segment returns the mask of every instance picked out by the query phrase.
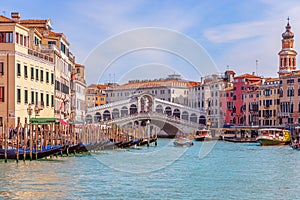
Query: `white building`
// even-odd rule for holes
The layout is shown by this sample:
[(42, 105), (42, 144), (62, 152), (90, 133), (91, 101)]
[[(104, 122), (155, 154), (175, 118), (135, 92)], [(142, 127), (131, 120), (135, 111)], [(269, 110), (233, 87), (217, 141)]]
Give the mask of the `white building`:
[(71, 106), (75, 109), (71, 109), (75, 111), (74, 116), (75, 114), (74, 118), (75, 122), (84, 122), (84, 118), (86, 113), (85, 94), (86, 85), (85, 76), (85, 67), (82, 65), (76, 64), (75, 67), (75, 72), (73, 75), (73, 88), (75, 92), (75, 93), (74, 97), (72, 101), (72, 105)]
[(183, 105), (188, 105), (188, 98), (189, 88), (197, 84), (197, 82), (182, 80), (179, 75), (169, 75), (168, 78), (163, 79), (149, 80), (137, 80), (129, 81), (128, 83), (120, 85), (113, 84), (106, 89), (106, 102), (109, 103), (126, 99), (130, 96), (135, 94), (144, 93), (148, 93), (152, 94), (157, 98), (171, 102), (176, 103)]

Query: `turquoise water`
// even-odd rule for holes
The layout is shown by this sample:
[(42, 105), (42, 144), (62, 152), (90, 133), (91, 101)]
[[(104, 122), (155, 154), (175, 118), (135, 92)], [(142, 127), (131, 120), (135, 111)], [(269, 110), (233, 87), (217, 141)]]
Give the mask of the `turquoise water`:
[(90, 156), (63, 157), (40, 161), (0, 163), (0, 198), (7, 199), (300, 199), (300, 151), (295, 151), (287, 147), (262, 147), (255, 144), (238, 144), (222, 142), (204, 144), (197, 142), (191, 148), (174, 147), (171, 140), (161, 138), (158, 142), (158, 147), (151, 146), (148, 150), (146, 146), (140, 149), (119, 150), (94, 153)]

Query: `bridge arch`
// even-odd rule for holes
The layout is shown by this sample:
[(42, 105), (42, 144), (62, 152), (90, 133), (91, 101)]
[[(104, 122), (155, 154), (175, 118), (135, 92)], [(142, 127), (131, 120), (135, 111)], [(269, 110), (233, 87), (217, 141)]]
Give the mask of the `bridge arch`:
[(198, 123), (197, 122), (197, 115), (194, 113), (193, 112), (190, 116), (190, 122)]
[(101, 120), (101, 113), (100, 112), (96, 112), (96, 114), (94, 116), (94, 123), (100, 122)]
[(205, 116), (201, 115), (199, 118), (199, 124), (207, 125), (206, 124), (206, 120)]
[(173, 115), (172, 114), (172, 110), (171, 107), (167, 106), (165, 109), (165, 114), (169, 116)]
[(125, 106), (124, 105), (121, 109), (121, 117), (127, 116), (128, 114), (128, 108)]
[(131, 104), (130, 107), (130, 115), (135, 114), (138, 112), (136, 104)]
[(103, 113), (103, 120), (106, 121), (111, 119), (111, 115), (109, 110), (105, 110)]
[(173, 114), (174, 117), (179, 118), (180, 118), (181, 113), (179, 109), (175, 108), (177, 109), (174, 109)]
[(112, 119), (116, 119), (120, 117), (119, 109), (115, 108), (114, 108), (112, 112)]
[(149, 94), (142, 94), (144, 95), (140, 96), (139, 100), (140, 106), (140, 111), (143, 112), (151, 112), (153, 109), (153, 96), (152, 96)]
[(86, 120), (85, 118), (86, 123), (91, 124), (93, 123), (93, 120), (92, 115), (88, 114), (87, 116), (86, 114)]
[(189, 113), (187, 111), (183, 111), (182, 114), (181, 118), (186, 121), (189, 121)]
[(163, 114), (163, 106), (159, 104), (159, 105), (156, 106), (156, 112), (159, 113)]

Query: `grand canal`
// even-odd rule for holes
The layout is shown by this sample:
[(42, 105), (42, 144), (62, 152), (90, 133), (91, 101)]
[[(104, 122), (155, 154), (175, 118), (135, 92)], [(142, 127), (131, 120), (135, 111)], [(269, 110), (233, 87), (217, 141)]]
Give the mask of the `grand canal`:
[(18, 162), (0, 163), (0, 198), (7, 199), (300, 199), (300, 152), (292, 150), (288, 146), (280, 147), (262, 147), (255, 144), (237, 144), (224, 142), (208, 143), (206, 147), (211, 152), (206, 155), (208, 151), (203, 154), (203, 144), (199, 142), (189, 148), (174, 147), (170, 139), (159, 139), (157, 147), (123, 150), (105, 151), (98, 153), (94, 153), (90, 156), (84, 155), (73, 157), (60, 157), (47, 160), (27, 162)]

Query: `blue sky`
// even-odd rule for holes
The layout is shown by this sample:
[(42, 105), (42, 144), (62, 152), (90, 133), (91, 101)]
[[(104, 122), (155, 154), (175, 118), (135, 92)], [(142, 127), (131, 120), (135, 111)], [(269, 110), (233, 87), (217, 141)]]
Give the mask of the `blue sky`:
[[(145, 1), (141, 0), (115, 1), (89, 0), (42, 1), (32, 0), (28, 1), (16, 0), (1, 0), (0, 5), (1, 11), (5, 11), (7, 17), (13, 11), (19, 11), (22, 19), (51, 19), (55, 32), (64, 32), (71, 44), (71, 51), (75, 54), (77, 63), (87, 64), (91, 51), (105, 41), (121, 33), (135, 29), (146, 27), (158, 27), (177, 31), (196, 41), (206, 50), (220, 72), (224, 71), (227, 65), (239, 74), (256, 71), (255, 63), (258, 59), (258, 74), (265, 77), (277, 76), (278, 62), (278, 53), (281, 47), (281, 33), (285, 31), (286, 20), (289, 15), (291, 20), (292, 30), (295, 34), (295, 47), (298, 52), (300, 47), (297, 37), (300, 33), (300, 2), (296, 0), (271, 0), (245, 0), (241, 1), (235, 0), (214, 0), (174, 1), (152, 0)], [(113, 78), (119, 82), (123, 82), (129, 79), (156, 78), (164, 76), (172, 71), (183, 74), (186, 79), (199, 80), (199, 75), (188, 68), (185, 63), (170, 55), (163, 53), (144, 51), (143, 55), (132, 53), (125, 59), (115, 63), (117, 65), (109, 72), (101, 76), (97, 72), (97, 66), (86, 66), (87, 70), (86, 77), (88, 83), (109, 81)], [(137, 66), (146, 66), (145, 70), (139, 69), (137, 73), (125, 73), (139, 67)], [(153, 63), (159, 63), (156, 67), (152, 67)]]

